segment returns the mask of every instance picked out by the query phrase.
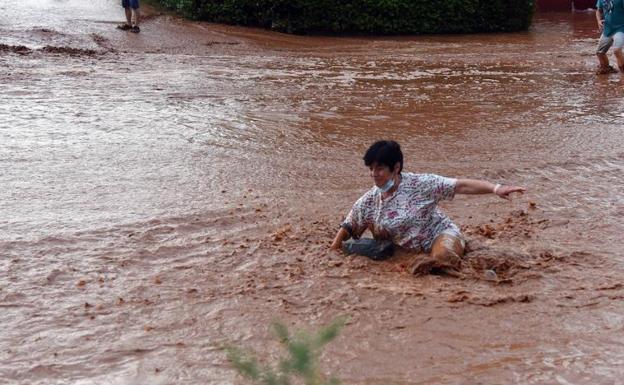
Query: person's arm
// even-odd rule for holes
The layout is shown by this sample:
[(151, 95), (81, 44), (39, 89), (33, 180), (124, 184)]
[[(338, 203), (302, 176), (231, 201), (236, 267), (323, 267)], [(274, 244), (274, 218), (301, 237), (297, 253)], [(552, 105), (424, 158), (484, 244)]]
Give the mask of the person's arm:
[(469, 179), (457, 179), (455, 186), (455, 194), (484, 194), (493, 193), (502, 198), (510, 200), (510, 194), (516, 192), (523, 193), (527, 190), (523, 187), (494, 184), (486, 181)]
[(343, 241), (347, 240), (350, 236), (349, 232), (343, 227), (341, 227), (337, 233), (334, 239), (330, 248), (334, 250), (341, 250)]
[(604, 25), (604, 16), (601, 8), (600, 7), (596, 9), (596, 16), (598, 27), (600, 32), (602, 32)]
[(368, 226), (368, 221), (366, 220), (368, 211), (373, 202), (373, 196), (368, 192), (361, 197), (355, 202), (346, 218), (341, 222), (340, 227), (333, 240), (330, 249), (335, 250), (341, 250), (342, 246), (342, 243), (352, 237), (358, 239)]

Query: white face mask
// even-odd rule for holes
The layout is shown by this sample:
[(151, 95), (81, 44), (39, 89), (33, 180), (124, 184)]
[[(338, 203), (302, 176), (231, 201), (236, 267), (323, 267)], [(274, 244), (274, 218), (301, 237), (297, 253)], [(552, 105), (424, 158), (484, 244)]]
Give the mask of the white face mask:
[(390, 178), (382, 187), (378, 187), (378, 188), (381, 193), (385, 193), (389, 191), (389, 190), (393, 188), (395, 183), (393, 178)]

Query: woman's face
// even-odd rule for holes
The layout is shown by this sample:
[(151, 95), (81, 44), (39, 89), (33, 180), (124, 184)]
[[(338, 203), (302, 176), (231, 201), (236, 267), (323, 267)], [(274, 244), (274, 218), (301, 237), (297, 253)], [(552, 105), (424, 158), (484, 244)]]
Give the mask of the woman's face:
[(381, 188), (383, 186), (387, 183), (387, 181), (395, 176), (394, 174), (388, 166), (374, 162), (370, 167), (370, 174), (373, 179), (376, 186)]

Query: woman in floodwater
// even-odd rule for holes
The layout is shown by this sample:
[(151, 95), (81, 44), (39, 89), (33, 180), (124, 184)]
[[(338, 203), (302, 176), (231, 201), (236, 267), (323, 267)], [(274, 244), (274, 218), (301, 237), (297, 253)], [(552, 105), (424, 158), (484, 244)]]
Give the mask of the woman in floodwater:
[(436, 207), (439, 201), (452, 199), (455, 194), (482, 194), (493, 193), (504, 199), (510, 199), (510, 194), (516, 192), (523, 193), (526, 188), (491, 183), (486, 181), (467, 179), (455, 179), (432, 174), (419, 174), (403, 172), (403, 155), (399, 144), (394, 141), (378, 141), (371, 145), (364, 155), (364, 163), (370, 170), (375, 186), (358, 199), (342, 224), (331, 246), (332, 249), (340, 250), (344, 241), (351, 237), (357, 238), (368, 228), (378, 240), (389, 240), (406, 249), (429, 252), (429, 257), (412, 267), (412, 274), (426, 274), (434, 269), (451, 274), (456, 273), (460, 266), (465, 246), (465, 242), (459, 228)]

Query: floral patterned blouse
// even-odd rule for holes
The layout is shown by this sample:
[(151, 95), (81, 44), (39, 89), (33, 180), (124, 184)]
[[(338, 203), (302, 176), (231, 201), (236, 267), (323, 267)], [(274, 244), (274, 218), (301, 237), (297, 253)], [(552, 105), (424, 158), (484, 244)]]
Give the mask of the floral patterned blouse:
[(382, 199), (380, 189), (374, 187), (357, 200), (343, 224), (352, 229), (352, 234), (357, 237), (367, 229), (376, 234), (385, 231), (389, 234), (393, 242), (402, 247), (419, 251), (429, 252), (433, 242), (437, 236), (446, 231), (460, 234), (459, 228), (437, 207), (437, 203), (442, 200), (452, 200), (457, 180), (433, 174), (416, 174), (403, 172), (397, 190), (389, 197)]

